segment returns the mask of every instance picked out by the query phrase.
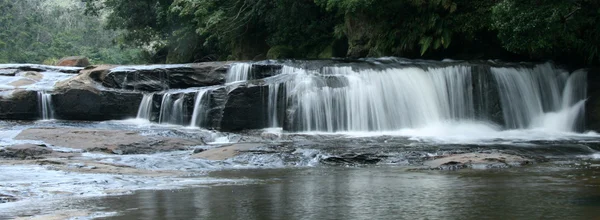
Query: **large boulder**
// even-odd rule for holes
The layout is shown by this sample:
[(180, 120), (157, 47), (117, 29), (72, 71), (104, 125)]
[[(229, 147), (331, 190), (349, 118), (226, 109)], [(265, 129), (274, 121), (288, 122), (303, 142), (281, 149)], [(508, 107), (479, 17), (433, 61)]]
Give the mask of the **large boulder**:
[(57, 119), (70, 120), (103, 121), (101, 120), (117, 120), (130, 118), (134, 118), (137, 114), (138, 108), (142, 98), (142, 94), (129, 92), (115, 91), (98, 91), (83, 89), (70, 89), (52, 96), (54, 112)]
[(85, 67), (91, 65), (89, 61), (86, 57), (80, 56), (72, 56), (70, 57), (65, 57), (58, 61), (57, 66), (61, 66), (80, 67)]
[(0, 120), (35, 120), (40, 118), (38, 102), (38, 95), (36, 91), (18, 90), (11, 91), (7, 91), (0, 93)]
[(101, 78), (94, 78), (100, 80), (103, 86), (111, 88), (146, 91), (160, 91), (168, 89), (172, 89), (209, 86), (224, 84), (227, 71), (230, 63), (226, 62), (207, 62), (205, 63), (200, 63), (176, 65), (159, 65), (137, 66), (124, 66), (113, 68)]
[(228, 93), (228, 97), (223, 110), (223, 114), (221, 122), (221, 130), (226, 131), (236, 131), (248, 129), (259, 129), (268, 127), (268, 111), (267, 107), (268, 101), (268, 86), (241, 85)]

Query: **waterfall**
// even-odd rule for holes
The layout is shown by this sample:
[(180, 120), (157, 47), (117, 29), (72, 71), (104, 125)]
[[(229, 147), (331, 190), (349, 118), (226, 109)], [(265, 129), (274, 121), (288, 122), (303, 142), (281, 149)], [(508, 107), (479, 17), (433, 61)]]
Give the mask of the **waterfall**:
[[(280, 126), (282, 113), (278, 111), (279, 101), (278, 97), (285, 93), (285, 106), (288, 129), (299, 131), (322, 131), (326, 132), (349, 131), (388, 131), (423, 128), (443, 124), (456, 124), (473, 122), (504, 125), (505, 129), (542, 129), (556, 131), (574, 131), (581, 118), (585, 100), (585, 72), (571, 74), (555, 68), (552, 64), (541, 64), (534, 67), (520, 67), (502, 68), (485, 66), (486, 71), (473, 72), (476, 68), (472, 65), (454, 65), (422, 67), (395, 67), (376, 69), (341, 66), (327, 66), (316, 69), (309, 69), (284, 66), (281, 74), (292, 78), (288, 81), (272, 83), (269, 87), (268, 112), (269, 124), (274, 127)], [(498, 120), (492, 120), (496, 113), (504, 116)]]
[(165, 93), (162, 98), (159, 119), (159, 123), (164, 124), (162, 123), (173, 124), (179, 124), (179, 125), (183, 124), (184, 119), (183, 118), (185, 113), (183, 111), (183, 102), (185, 97), (184, 94), (179, 94), (179, 97), (176, 97), (176, 94), (172, 93)]
[(505, 121), (508, 128), (516, 128), (520, 129), (529, 128), (535, 128), (556, 131), (574, 131), (578, 117), (583, 110), (584, 104), (586, 97), (586, 73), (582, 71), (573, 73), (570, 77), (568, 73), (554, 68), (549, 64), (543, 65), (539, 65), (532, 69), (514, 68), (492, 68), (492, 72), (498, 83)]
[(152, 109), (153, 99), (154, 93), (147, 93), (149, 94), (144, 94), (143, 98), (139, 106), (137, 116), (138, 119), (143, 119), (150, 120), (152, 115)]
[(43, 120), (49, 120), (54, 119), (54, 112), (52, 104), (52, 95), (47, 93), (44, 91), (38, 91), (37, 93), (38, 99), (38, 103), (40, 114), (41, 115)]
[(207, 107), (205, 102), (203, 102), (204, 98), (207, 93), (208, 89), (202, 89), (198, 91), (197, 92), (195, 98), (194, 104), (194, 108), (191, 121), (190, 124), (191, 127), (199, 127), (201, 126), (203, 121), (206, 117), (206, 112), (207, 114), (205, 107)]
[(251, 71), (252, 65), (253, 64), (245, 63), (236, 63), (231, 66), (227, 74), (226, 79), (226, 83), (230, 83), (242, 81), (246, 81), (250, 79), (249, 76)]

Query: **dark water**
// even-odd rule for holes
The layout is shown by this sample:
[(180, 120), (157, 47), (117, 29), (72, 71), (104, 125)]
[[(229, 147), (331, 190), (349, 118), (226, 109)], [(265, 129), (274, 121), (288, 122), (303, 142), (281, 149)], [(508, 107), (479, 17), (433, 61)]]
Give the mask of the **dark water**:
[(600, 167), (582, 162), (575, 164), (555, 164), (506, 170), (462, 171), (412, 171), (397, 167), (332, 168), (243, 170), (215, 172), (212, 176), (231, 178), (247, 178), (260, 180), (255, 184), (214, 186), (170, 191), (141, 191), (131, 195), (105, 198), (96, 202), (107, 211), (118, 211), (120, 215), (105, 219), (600, 219)]

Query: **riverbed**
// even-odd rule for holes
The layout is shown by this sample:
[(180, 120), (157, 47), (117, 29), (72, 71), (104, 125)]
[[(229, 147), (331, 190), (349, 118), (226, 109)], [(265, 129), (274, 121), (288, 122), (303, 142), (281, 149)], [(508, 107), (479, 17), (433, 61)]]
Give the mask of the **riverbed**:
[[(45, 219), (343, 219), (426, 219), (499, 218), (591, 219), (600, 217), (597, 211), (600, 206), (600, 138), (594, 133), (544, 133), (540, 131), (504, 131), (471, 138), (462, 133), (430, 136), (408, 135), (404, 133), (288, 133), (275, 128), (237, 133), (219, 132), (184, 126), (160, 125), (138, 120), (94, 122), (79, 122), (51, 120), (34, 122), (2, 121), (1, 145), (34, 144), (53, 150), (52, 154), (23, 158), (5, 158), (0, 161), (0, 198), (0, 219), (22, 218)], [(102, 144), (89, 148), (83, 148), (87, 141), (107, 132), (129, 134), (157, 140), (161, 138), (204, 141), (182, 148), (158, 148), (153, 151), (128, 151), (124, 148), (103, 148)], [(38, 132), (61, 132), (59, 136), (45, 140), (29, 140), (20, 138), (29, 131), (37, 131), (37, 137), (50, 138)], [(107, 140), (108, 146), (121, 143)], [(61, 143), (66, 146), (54, 145), (46, 142)], [(221, 158), (210, 158), (215, 153)]]

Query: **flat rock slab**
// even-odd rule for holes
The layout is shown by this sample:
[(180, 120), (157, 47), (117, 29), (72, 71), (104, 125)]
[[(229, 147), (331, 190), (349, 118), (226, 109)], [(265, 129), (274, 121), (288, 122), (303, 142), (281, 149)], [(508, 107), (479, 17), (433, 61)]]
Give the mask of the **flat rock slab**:
[(234, 157), (238, 155), (242, 152), (252, 150), (259, 147), (265, 146), (265, 144), (257, 143), (239, 143), (237, 144), (227, 145), (222, 147), (210, 149), (193, 155), (192, 158), (198, 158), (210, 160), (225, 160)]
[(473, 152), (475, 153), (470, 153), (451, 155), (424, 162), (424, 165), (432, 169), (454, 170), (466, 168), (479, 169), (502, 168), (506, 168), (535, 163), (533, 159), (529, 159), (521, 156), (498, 152), (484, 153)]
[(34, 159), (42, 155), (50, 154), (53, 153), (53, 150), (47, 147), (42, 145), (28, 144), (23, 144), (21, 145), (15, 145), (7, 147), (3, 150), (0, 150), (0, 157), (14, 158), (27, 159), (27, 158)]
[(184, 150), (191, 146), (203, 145), (202, 140), (191, 140), (179, 138), (142, 136), (136, 132), (120, 130), (100, 130), (72, 128), (31, 128), (21, 132), (15, 139), (20, 140), (39, 140), (52, 145), (88, 151), (100, 151), (117, 154), (141, 154), (180, 150)]

